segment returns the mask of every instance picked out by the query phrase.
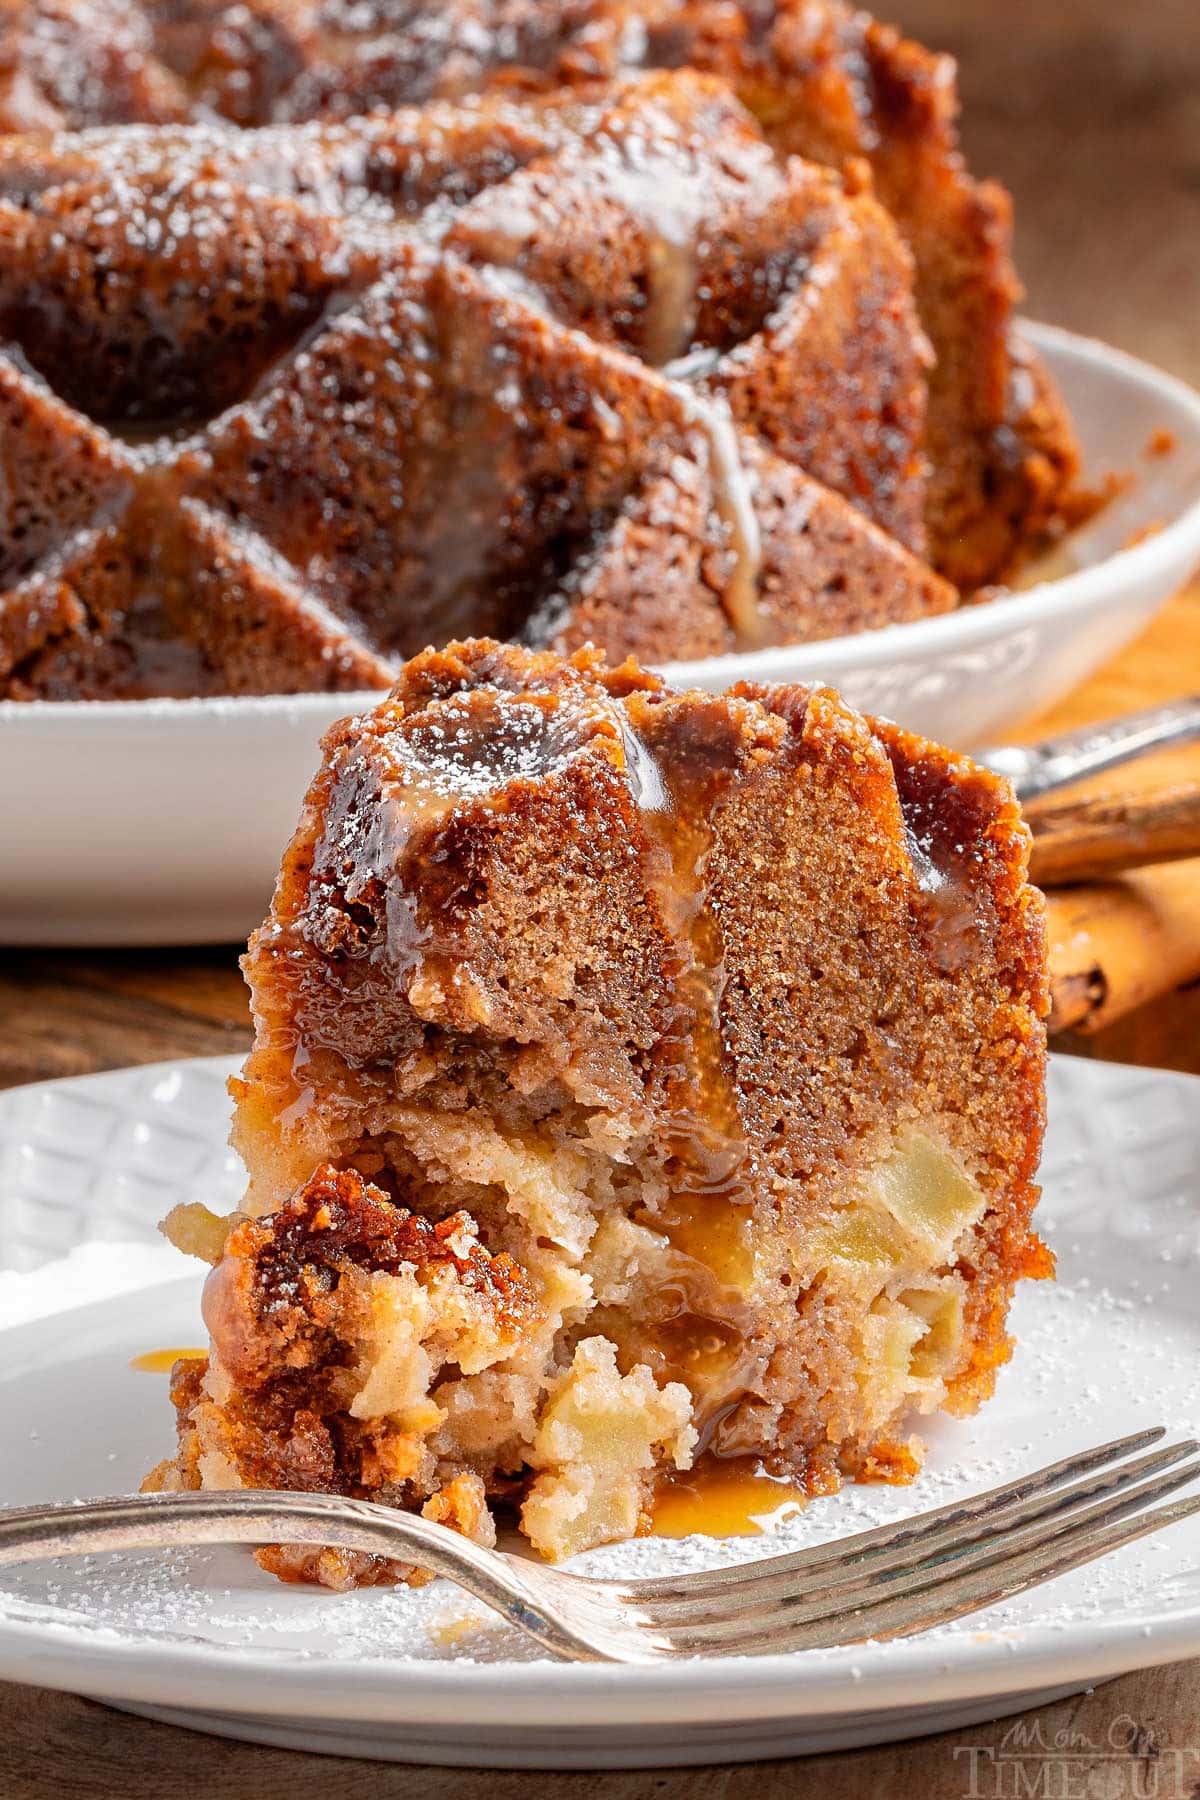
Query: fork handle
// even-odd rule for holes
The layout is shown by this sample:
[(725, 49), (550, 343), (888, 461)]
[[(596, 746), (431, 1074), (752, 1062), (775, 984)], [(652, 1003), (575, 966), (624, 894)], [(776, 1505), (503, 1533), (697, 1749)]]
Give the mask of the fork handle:
[(435, 1574), (442, 1575), (556, 1653), (572, 1660), (608, 1661), (592, 1642), (578, 1635), (545, 1605), (515, 1559), (484, 1549), (439, 1523), (372, 1503), (334, 1495), (255, 1490), (133, 1494), (85, 1502), (0, 1511), (0, 1568), (70, 1554), (149, 1548), (187, 1547), (202, 1544), (264, 1544), (282, 1542), (327, 1545), (412, 1561)]
[(1007, 746), (979, 751), (980, 759), (1003, 774), (1011, 773), (1004, 763), (1011, 757), (1014, 785), (1024, 803), (1086, 777), (1135, 759), (1151, 751), (1200, 739), (1200, 695), (1194, 695), (1157, 707), (1137, 711), (1050, 738), (1037, 745), (1010, 750)]

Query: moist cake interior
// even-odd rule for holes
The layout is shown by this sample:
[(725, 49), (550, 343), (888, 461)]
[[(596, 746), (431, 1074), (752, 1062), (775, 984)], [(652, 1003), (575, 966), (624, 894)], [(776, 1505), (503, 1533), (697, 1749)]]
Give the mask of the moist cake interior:
[[(976, 1407), (1008, 1352), (1005, 1318), (1014, 1282), (1050, 1266), (1029, 1225), (1042, 1126), (1045, 988), (1040, 898), (1025, 882), (1027, 835), (1006, 785), (967, 761), (851, 711), (832, 692), (743, 687), (725, 696), (674, 692), (630, 663), (611, 669), (592, 651), (564, 660), (476, 640), (415, 658), (380, 708), (334, 727), (246, 970), (253, 992), (256, 1044), (238, 1081), (234, 1140), (250, 1173), (243, 1214), (223, 1221), (196, 1207), (171, 1215), (168, 1234), (215, 1265), (205, 1292), (212, 1357), (176, 1370), (179, 1454), (152, 1477), (156, 1485), (326, 1488), (419, 1509), (489, 1542), (499, 1508), (552, 1558), (645, 1529), (663, 1475), (705, 1459), (751, 1456), (817, 1494), (850, 1476), (906, 1480), (920, 1464), (915, 1417)], [(342, 1586), (412, 1573), (358, 1554), (278, 1549), (261, 1554), (279, 1574)]]

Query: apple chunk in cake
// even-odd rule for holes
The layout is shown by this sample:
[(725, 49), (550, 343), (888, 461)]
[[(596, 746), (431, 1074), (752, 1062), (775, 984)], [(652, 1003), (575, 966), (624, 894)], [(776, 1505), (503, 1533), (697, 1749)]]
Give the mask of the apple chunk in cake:
[[(242, 1214), (224, 1223), (189, 1212), (167, 1221), (171, 1235), (215, 1264), (204, 1297), (212, 1354), (176, 1372), (179, 1454), (151, 1477), (159, 1486), (278, 1486), (339, 1491), (419, 1510), (489, 1542), (499, 1507), (551, 1558), (647, 1528), (658, 1481), (695, 1460), (749, 1455), (818, 1493), (847, 1475), (904, 1479), (919, 1466), (916, 1415), (976, 1407), (1008, 1352), (1005, 1319), (1015, 1281), (1050, 1268), (1029, 1223), (1043, 1118), (1045, 980), (1040, 899), (1026, 883), (1027, 836), (1006, 785), (969, 762), (853, 712), (829, 692), (741, 687), (724, 696), (674, 692), (630, 663), (613, 670), (588, 651), (567, 660), (477, 640), (413, 659), (385, 703), (331, 730), (267, 919), (248, 949), (256, 1042), (239, 1080), (234, 1138), (251, 1177)], [(281, 1575), (339, 1586), (412, 1577), (403, 1566), (352, 1554), (274, 1549), (261, 1558)]]

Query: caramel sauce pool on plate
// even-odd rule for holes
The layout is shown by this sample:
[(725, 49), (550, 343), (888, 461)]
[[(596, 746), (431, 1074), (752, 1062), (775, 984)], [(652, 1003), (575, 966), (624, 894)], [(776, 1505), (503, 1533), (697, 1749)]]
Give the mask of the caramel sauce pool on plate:
[(751, 1459), (712, 1460), (693, 1471), (682, 1474), (660, 1487), (654, 1506), (652, 1535), (676, 1539), (694, 1534), (718, 1537), (751, 1536), (765, 1533), (805, 1504), (808, 1497), (802, 1489), (763, 1473)]
[(202, 1348), (188, 1347), (154, 1349), (132, 1358), (129, 1365), (132, 1369), (144, 1372), (169, 1374), (175, 1362), (181, 1359), (194, 1359), (203, 1358), (208, 1352)]

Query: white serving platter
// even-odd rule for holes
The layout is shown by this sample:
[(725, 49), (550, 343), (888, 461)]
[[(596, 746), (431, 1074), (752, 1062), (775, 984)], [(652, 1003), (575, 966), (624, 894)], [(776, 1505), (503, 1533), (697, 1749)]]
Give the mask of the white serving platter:
[[(1014, 1712), (1121, 1672), (1200, 1654), (1200, 1516), (1012, 1601), (913, 1639), (792, 1655), (627, 1667), (559, 1664), (446, 1585), (339, 1595), (281, 1586), (238, 1550), (70, 1559), (0, 1572), (0, 1677), (90, 1694), (132, 1710), (233, 1737), (360, 1757), (492, 1767), (604, 1768), (743, 1761), (896, 1740)], [(132, 1369), (130, 1359), (161, 1347), (200, 1344), (199, 1279), (155, 1236), (154, 1222), (170, 1204), (195, 1198), (221, 1210), (238, 1200), (239, 1167), (226, 1148), (228, 1062), (208, 1058), (16, 1089), (0, 1096), (0, 1319), (0, 1505), (127, 1491), (172, 1445), (166, 1376)], [(592, 1572), (634, 1576), (771, 1554), (923, 1510), (1155, 1422), (1184, 1437), (1200, 1427), (1200, 1082), (1192, 1077), (1052, 1058), (1040, 1228), (1059, 1256), (1059, 1282), (1026, 1285), (1013, 1310), (1018, 1350), (978, 1417), (935, 1424), (927, 1467), (912, 1488), (848, 1487), (757, 1539), (647, 1539), (590, 1553)]]
[[(241, 939), (263, 917), (283, 845), (296, 822), (301, 795), (317, 763), (319, 738), (328, 724), (372, 701), (370, 695), (317, 695), (103, 703), (0, 703), (0, 944), (103, 945), (218, 942)], [(1081, 566), (1037, 586), (949, 615), (854, 636), (670, 666), (665, 672), (675, 683), (719, 690), (737, 679), (830, 683), (852, 703), (961, 749), (988, 742), (1061, 696), (1131, 640), (1200, 562), (1200, 397), (1178, 380), (1097, 342), (1031, 323), (1024, 332), (1046, 359), (1074, 415), (1091, 481), (1111, 471), (1132, 473), (1132, 487), (1080, 533), (1055, 570), (1077, 556)], [(1147, 458), (1144, 447), (1161, 431), (1174, 439), (1170, 453)]]

